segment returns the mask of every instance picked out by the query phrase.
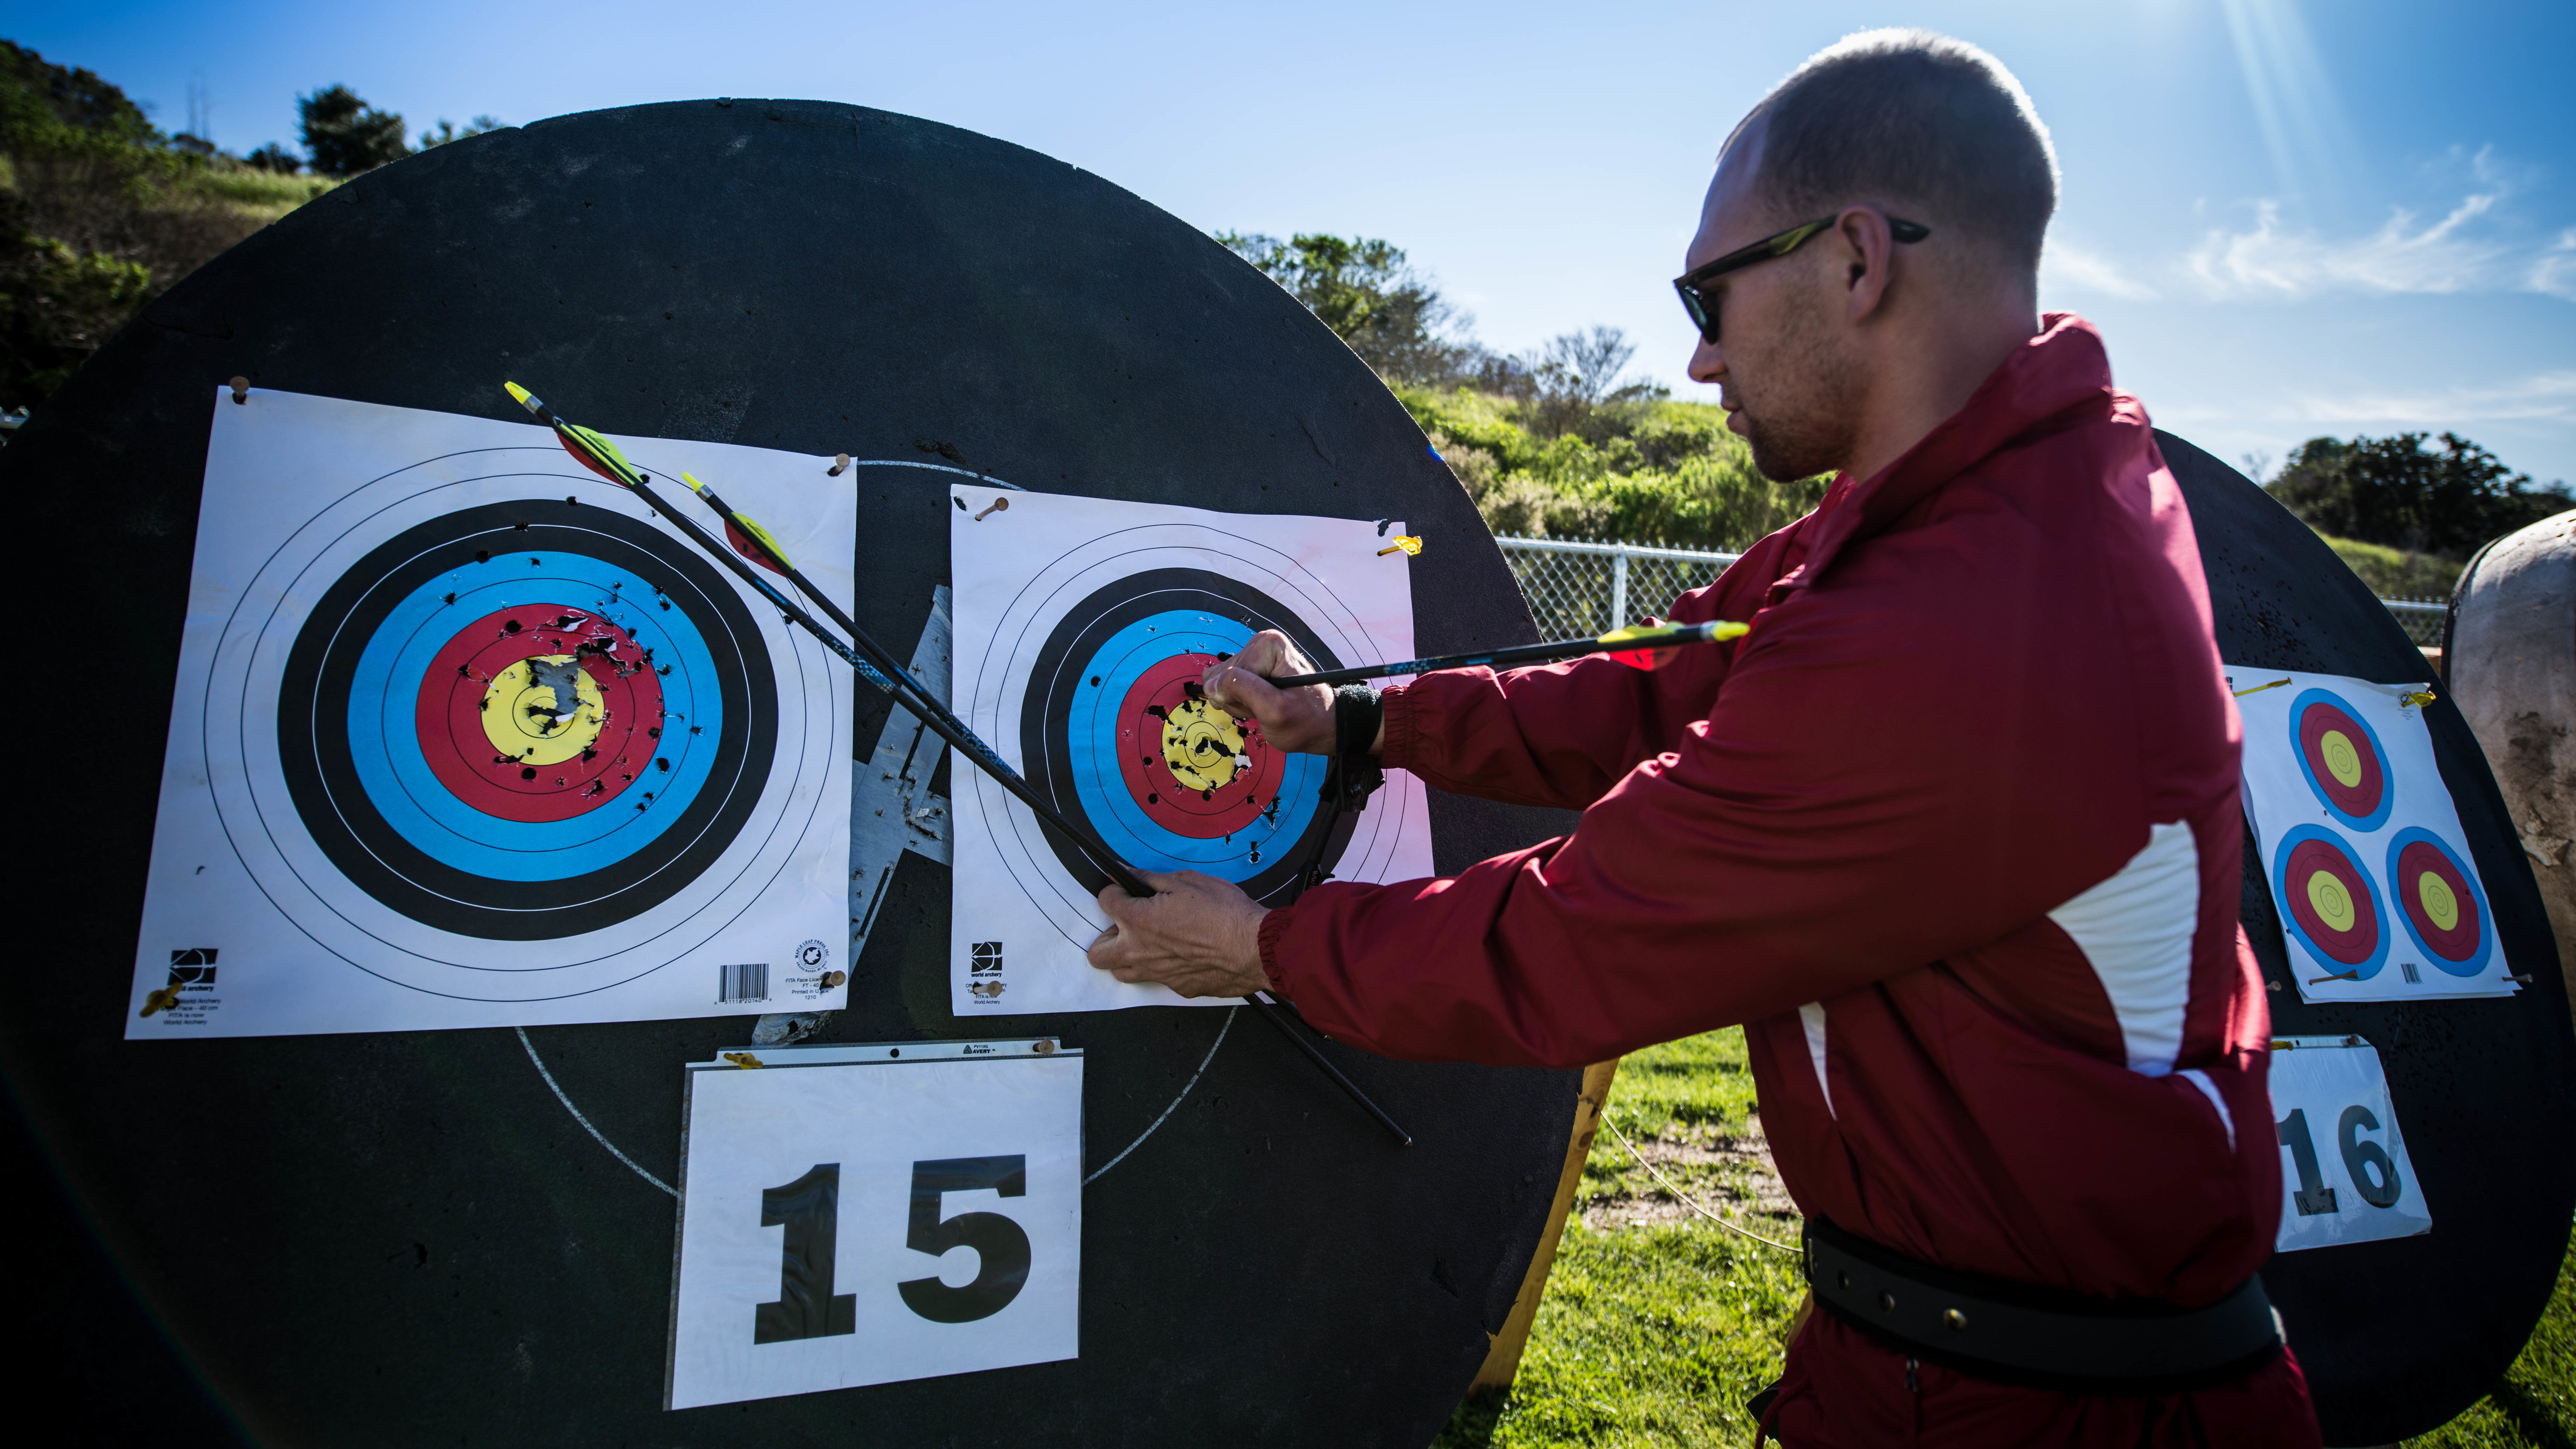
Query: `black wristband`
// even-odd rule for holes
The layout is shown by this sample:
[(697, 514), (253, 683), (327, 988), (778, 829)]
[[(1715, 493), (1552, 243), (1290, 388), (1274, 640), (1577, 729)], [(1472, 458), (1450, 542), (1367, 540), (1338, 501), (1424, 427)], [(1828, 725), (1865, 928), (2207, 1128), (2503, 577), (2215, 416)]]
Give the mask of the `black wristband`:
[(1364, 809), (1368, 798), (1384, 782), (1383, 770), (1371, 747), (1376, 741), (1383, 719), (1383, 704), (1378, 690), (1352, 683), (1336, 688), (1334, 710), (1335, 746), (1332, 767), (1328, 772), (1323, 794), (1338, 801), (1339, 809), (1355, 811)]
[(1346, 684), (1336, 688), (1334, 694), (1335, 756), (1369, 757), (1383, 718), (1384, 708), (1379, 691), (1363, 684)]

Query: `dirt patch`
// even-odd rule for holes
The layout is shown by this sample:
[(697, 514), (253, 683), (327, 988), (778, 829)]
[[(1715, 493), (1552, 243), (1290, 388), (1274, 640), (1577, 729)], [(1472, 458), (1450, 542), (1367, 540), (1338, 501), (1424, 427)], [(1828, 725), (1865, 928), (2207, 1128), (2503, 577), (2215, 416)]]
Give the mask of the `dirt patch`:
[[(1794, 1220), (1800, 1215), (1780, 1182), (1758, 1119), (1741, 1132), (1728, 1134), (1686, 1129), (1636, 1142), (1636, 1152), (1699, 1205), (1760, 1232), (1779, 1226), (1778, 1219)], [(1616, 1136), (1605, 1132), (1598, 1140), (1644, 1190), (1597, 1196), (1584, 1201), (1579, 1212), (1587, 1228), (1609, 1230), (1703, 1219), (1667, 1186), (1635, 1168), (1636, 1160)]]

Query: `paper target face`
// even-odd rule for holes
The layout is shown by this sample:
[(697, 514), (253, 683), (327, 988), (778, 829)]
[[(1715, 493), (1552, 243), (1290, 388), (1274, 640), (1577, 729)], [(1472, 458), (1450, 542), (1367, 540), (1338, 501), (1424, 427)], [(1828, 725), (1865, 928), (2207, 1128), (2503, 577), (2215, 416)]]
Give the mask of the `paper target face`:
[(2358, 832), (2374, 831), (2387, 821), (2394, 800), (2388, 757), (2376, 733), (2351, 703), (2327, 689), (2308, 689), (2296, 697), (2289, 712), (2296, 759), (2316, 797), (2337, 820)]
[[(848, 681), (845, 670), (635, 497), (582, 469), (537, 428), (266, 393), (239, 411), (219, 404), (193, 598), (223, 606), (191, 608), (138, 982), (151, 973), (156, 931), (223, 948), (226, 1024), (233, 1030), (332, 1030), (710, 1014), (819, 999), (822, 970), (799, 957), (799, 943), (840, 934), (846, 853)], [(735, 479), (760, 470), (758, 450), (640, 441), (637, 454)], [(250, 1000), (259, 958), (278, 991)]]
[(2275, 896), (2288, 904), (2284, 925), (2318, 960), (2332, 964), (2330, 969), (2353, 972), (2357, 980), (2369, 980), (2383, 967), (2389, 948), (2388, 928), (2370, 879), (2351, 847), (2331, 830), (2305, 825), (2287, 832), (2274, 849)]
[(2475, 977), (2484, 970), (2493, 947), (2492, 918), (2476, 874), (2449, 843), (2429, 830), (2410, 828), (2399, 831), (2389, 843), (2387, 875), (2396, 912), (2412, 941), (2437, 969), (2456, 977)]
[[(1007, 511), (988, 511), (988, 494), (956, 489), (964, 508), (952, 522), (958, 702), (970, 725), (995, 744), (1055, 810), (1090, 829), (1125, 862), (1147, 872), (1197, 871), (1236, 883), (1258, 901), (1285, 904), (1317, 870), (1343, 881), (1400, 879), (1430, 874), (1429, 830), (1419, 782), (1397, 771), (1364, 811), (1335, 817), (1320, 801), (1326, 759), (1286, 751), (1200, 694), (1200, 677), (1266, 629), (1284, 632), (1321, 669), (1411, 654), (1410, 592), (1403, 561), (1378, 558), (1375, 526), (1350, 520), (1248, 517), (1102, 500), (1012, 492)], [(1081, 961), (1102, 926), (1095, 900), (1107, 874), (987, 780), (958, 787), (957, 1005), (975, 1011), (1079, 1009), (1176, 1001), (1158, 988), (1124, 988)]]

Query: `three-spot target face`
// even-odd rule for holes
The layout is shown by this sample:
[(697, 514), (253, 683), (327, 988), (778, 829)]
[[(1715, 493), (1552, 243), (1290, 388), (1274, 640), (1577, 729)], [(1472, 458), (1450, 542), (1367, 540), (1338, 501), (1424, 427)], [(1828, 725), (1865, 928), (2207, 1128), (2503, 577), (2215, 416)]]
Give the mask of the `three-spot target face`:
[(2349, 845), (2329, 829), (2303, 825), (2286, 832), (2273, 851), (2276, 897), (2288, 904), (2286, 927), (2313, 955), (2362, 981), (2374, 977), (2384, 963), (2389, 947), (2389, 934), (2372, 883)]
[(2474, 977), (2484, 969), (2494, 945), (2488, 906), (2474, 873), (2447, 842), (2429, 830), (2411, 827), (2397, 832), (2389, 844), (2387, 871), (2391, 898), (2411, 940), (2437, 969), (2456, 977)]
[(326, 591), (297, 634), (284, 673), (309, 685), (278, 715), (279, 758), (302, 824), (342, 873), (381, 903), (440, 930), (493, 939), (536, 940), (593, 931), (646, 911), (698, 876), (742, 831), (778, 748), (769, 652), (738, 595), (682, 542), (607, 509), (533, 500), (482, 506), (424, 521), (365, 555)]
[(2310, 688), (2299, 695), (2288, 712), (2294, 752), (2308, 785), (2328, 811), (2345, 825), (2361, 833), (2376, 830), (2388, 820), (2394, 797), (2387, 755), (2377, 736), (2350, 703), (2330, 690)]

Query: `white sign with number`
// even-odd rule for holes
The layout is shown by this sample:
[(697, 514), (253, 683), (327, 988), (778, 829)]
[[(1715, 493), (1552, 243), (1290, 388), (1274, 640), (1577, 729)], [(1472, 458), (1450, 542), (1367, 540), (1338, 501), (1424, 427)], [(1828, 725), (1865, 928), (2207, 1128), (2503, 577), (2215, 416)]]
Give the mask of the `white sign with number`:
[(2315, 1036), (2276, 1039), (2269, 1065), (2269, 1089), (2282, 1165), (2284, 1200), (2275, 1249), (2281, 1252), (2430, 1233), (2431, 1216), (2406, 1150), (2377, 1051), (2360, 1036)]
[(1082, 1139), (1080, 1054), (1043, 1041), (753, 1049), (689, 1070), (679, 1240), (665, 1408), (687, 1408), (1074, 1358), (1077, 1354)]

